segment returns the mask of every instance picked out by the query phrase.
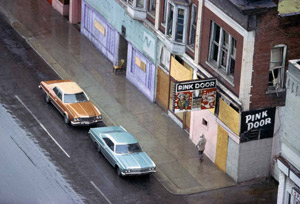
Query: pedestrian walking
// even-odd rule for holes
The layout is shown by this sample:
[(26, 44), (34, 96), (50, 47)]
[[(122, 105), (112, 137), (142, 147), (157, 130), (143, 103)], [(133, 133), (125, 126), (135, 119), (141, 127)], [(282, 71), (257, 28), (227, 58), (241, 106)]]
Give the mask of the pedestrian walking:
[(203, 133), (202, 135), (201, 133), (200, 138), (196, 146), (198, 150), (199, 156), (200, 161), (202, 162), (204, 158), (203, 153), (205, 149), (206, 141), (206, 139)]

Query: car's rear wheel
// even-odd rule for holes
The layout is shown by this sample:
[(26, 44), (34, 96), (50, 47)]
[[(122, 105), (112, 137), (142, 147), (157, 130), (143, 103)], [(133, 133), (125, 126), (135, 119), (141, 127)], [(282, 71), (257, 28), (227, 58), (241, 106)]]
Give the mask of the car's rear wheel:
[(45, 94), (45, 99), (46, 103), (50, 103), (50, 98), (48, 94)]
[(97, 152), (100, 153), (101, 153), (100, 145), (99, 145), (95, 142)]
[(64, 122), (67, 124), (71, 123), (70, 122), (69, 118), (68, 118), (67, 114), (64, 114)]

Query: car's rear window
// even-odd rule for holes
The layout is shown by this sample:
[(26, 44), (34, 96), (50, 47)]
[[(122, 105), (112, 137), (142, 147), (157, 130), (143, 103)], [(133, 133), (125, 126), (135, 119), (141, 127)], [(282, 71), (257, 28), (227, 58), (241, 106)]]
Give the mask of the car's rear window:
[(137, 143), (133, 143), (135, 144), (118, 145), (117, 144), (115, 152), (118, 154), (127, 154), (132, 153), (141, 152), (142, 150), (139, 144)]
[(64, 94), (64, 103), (79, 103), (88, 101), (88, 100), (85, 94), (83, 93), (85, 92), (80, 92), (82, 93), (70, 94)]

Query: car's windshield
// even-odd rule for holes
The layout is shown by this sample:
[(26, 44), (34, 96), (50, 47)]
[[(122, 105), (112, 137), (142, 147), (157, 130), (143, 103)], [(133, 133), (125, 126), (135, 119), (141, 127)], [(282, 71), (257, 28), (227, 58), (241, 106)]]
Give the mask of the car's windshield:
[(64, 94), (64, 103), (78, 103), (88, 101), (88, 100), (85, 94), (83, 93), (85, 92), (80, 92), (82, 93), (70, 94)]
[(142, 150), (139, 144), (137, 143), (133, 143), (135, 144), (118, 145), (116, 146), (116, 150), (115, 150), (117, 154), (126, 154), (138, 152), (141, 152)]

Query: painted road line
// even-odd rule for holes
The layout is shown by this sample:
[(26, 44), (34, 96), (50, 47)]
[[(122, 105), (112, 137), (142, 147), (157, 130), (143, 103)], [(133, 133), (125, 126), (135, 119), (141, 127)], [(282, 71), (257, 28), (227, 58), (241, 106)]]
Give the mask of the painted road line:
[(60, 145), (53, 137), (43, 125), (36, 117), (31, 111), (24, 103), (16, 94), (15, 96), (17, 99), (27, 110), (39, 124), (50, 137), (56, 144), (64, 153), (69, 159), (70, 157), (69, 155)]
[(106, 200), (109, 204), (112, 204), (110, 201), (99, 188), (95, 185), (93, 181), (90, 181), (90, 182), (97, 191), (100, 192), (100, 193)]

